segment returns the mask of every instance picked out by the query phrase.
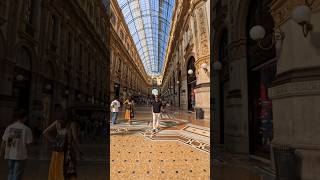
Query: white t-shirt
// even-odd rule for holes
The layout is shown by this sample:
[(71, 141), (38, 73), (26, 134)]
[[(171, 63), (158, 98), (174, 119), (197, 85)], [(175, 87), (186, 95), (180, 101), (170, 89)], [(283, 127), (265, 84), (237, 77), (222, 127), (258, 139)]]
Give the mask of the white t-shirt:
[(111, 107), (111, 112), (119, 112), (119, 110), (120, 106), (121, 106), (119, 101), (115, 100), (113, 102), (112, 100)]
[(20, 122), (16, 122), (11, 125), (7, 127), (2, 138), (2, 140), (6, 142), (5, 157), (5, 159), (16, 160), (24, 160), (28, 158), (26, 145), (32, 143), (32, 138), (33, 140), (31, 129), (22, 123)]

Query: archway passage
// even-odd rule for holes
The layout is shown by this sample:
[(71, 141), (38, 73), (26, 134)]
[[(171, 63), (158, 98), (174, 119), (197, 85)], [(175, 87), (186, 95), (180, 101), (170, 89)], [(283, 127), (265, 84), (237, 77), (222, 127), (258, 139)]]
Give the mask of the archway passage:
[(195, 96), (194, 89), (195, 91), (196, 83), (195, 66), (195, 59), (192, 55), (189, 60), (188, 62), (187, 69), (187, 79), (188, 97), (188, 110), (190, 111), (194, 111), (196, 101)]

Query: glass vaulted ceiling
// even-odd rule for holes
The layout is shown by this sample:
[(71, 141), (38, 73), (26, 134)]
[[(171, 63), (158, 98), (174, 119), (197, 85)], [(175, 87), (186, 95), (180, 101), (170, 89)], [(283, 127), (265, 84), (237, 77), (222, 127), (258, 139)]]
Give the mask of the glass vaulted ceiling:
[(172, 18), (173, 8), (174, 4), (174, 0), (118, 0), (119, 5), (125, 18), (127, 24), (145, 68), (148, 74), (152, 76), (156, 76), (161, 73), (166, 52), (166, 50), (170, 25)]

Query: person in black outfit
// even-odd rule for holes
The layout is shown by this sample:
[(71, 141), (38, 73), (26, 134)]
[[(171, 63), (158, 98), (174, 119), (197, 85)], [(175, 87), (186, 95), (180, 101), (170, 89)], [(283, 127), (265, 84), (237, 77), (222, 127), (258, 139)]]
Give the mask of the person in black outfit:
[(153, 131), (156, 131), (154, 130), (159, 129), (159, 123), (160, 117), (162, 110), (162, 103), (157, 95), (155, 98), (155, 100), (152, 104), (153, 121)]

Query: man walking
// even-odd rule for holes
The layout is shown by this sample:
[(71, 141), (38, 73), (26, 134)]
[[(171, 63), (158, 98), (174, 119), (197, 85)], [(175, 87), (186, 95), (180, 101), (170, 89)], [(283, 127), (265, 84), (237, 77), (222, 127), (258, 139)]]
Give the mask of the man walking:
[(116, 122), (119, 111), (120, 106), (121, 106), (119, 101), (118, 101), (116, 97), (111, 103), (111, 107), (112, 119), (112, 124), (116, 124)]
[(162, 104), (159, 98), (159, 96), (157, 96), (156, 95), (155, 100), (152, 104), (153, 120), (153, 131), (157, 131), (155, 130), (159, 128), (159, 122), (162, 109)]
[(31, 129), (24, 124), (27, 119), (27, 115), (26, 111), (20, 110), (15, 113), (15, 122), (7, 127), (2, 138), (1, 149), (0, 154), (1, 158), (5, 150), (4, 158), (8, 160), (9, 168), (8, 180), (21, 180), (24, 170), (25, 162), (28, 157), (28, 147), (32, 142), (33, 136), (32, 138), (32, 133)]

